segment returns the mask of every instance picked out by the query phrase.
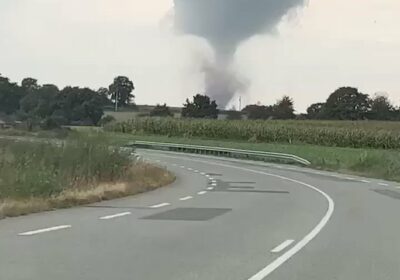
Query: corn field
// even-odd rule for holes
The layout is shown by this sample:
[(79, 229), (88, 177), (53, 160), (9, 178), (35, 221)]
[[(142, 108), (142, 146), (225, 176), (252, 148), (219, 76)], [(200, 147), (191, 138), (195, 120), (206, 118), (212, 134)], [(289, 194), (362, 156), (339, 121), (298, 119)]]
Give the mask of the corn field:
[(106, 129), (110, 131), (134, 134), (139, 134), (162, 135), (172, 137), (194, 137), (212, 139), (238, 140), (245, 141), (271, 143), (310, 144), (328, 146), (361, 148), (400, 149), (400, 123), (392, 122), (366, 122), (322, 121), (262, 121), (242, 120), (238, 121), (218, 120), (204, 120), (184, 119), (162, 118), (136, 118), (131, 120), (110, 125)]

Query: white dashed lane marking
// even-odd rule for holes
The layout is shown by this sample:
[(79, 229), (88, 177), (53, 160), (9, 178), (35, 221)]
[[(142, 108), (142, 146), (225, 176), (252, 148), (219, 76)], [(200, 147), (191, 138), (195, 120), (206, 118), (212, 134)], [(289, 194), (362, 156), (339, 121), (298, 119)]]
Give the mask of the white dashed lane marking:
[(201, 191), (196, 194), (200, 195), (203, 195), (207, 193), (207, 191)]
[(378, 183), (378, 185), (385, 186), (389, 186), (389, 184), (385, 183)]
[(159, 204), (158, 204), (150, 206), (150, 208), (157, 209), (158, 208), (165, 207), (171, 205), (170, 203), (161, 203)]
[(60, 230), (67, 229), (73, 227), (70, 225), (62, 225), (58, 226), (47, 228), (30, 231), (26, 232), (20, 233), (17, 235), (24, 236), (30, 236), (43, 233)]
[(281, 244), (276, 247), (272, 250), (271, 249), (271, 253), (278, 253), (282, 251), (291, 245), (294, 241), (295, 240), (287, 240), (285, 241)]
[(189, 200), (193, 198), (192, 196), (188, 196), (180, 198), (181, 201), (184, 201)]
[(121, 217), (129, 215), (131, 215), (131, 212), (122, 212), (124, 213), (119, 213), (111, 215), (100, 217), (101, 220), (107, 220)]

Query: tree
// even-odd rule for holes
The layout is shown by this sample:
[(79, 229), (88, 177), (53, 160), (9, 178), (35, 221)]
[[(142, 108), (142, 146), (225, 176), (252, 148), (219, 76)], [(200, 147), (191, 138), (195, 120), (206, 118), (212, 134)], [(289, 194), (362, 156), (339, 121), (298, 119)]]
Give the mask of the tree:
[(172, 117), (173, 115), (173, 114), (167, 106), (166, 104), (162, 105), (157, 104), (157, 106), (152, 109), (150, 113), (150, 116), (155, 117)]
[(211, 101), (209, 97), (205, 95), (198, 94), (193, 97), (193, 102), (191, 102), (187, 99), (183, 109), (182, 110), (182, 117), (195, 118), (200, 118), (217, 119), (219, 111), (217, 106), (216, 101)]
[(323, 119), (324, 117), (324, 113), (325, 103), (315, 103), (311, 105), (310, 105), (307, 110), (307, 118), (310, 119)]
[(21, 83), (21, 87), (28, 92), (31, 92), (35, 90), (39, 89), (40, 86), (38, 84), (36, 79), (32, 78), (24, 78)]
[(33, 116), (41, 118), (45, 118), (52, 115), (56, 101), (56, 98), (60, 90), (54, 85), (48, 84), (44, 85), (38, 89), (29, 93), (23, 98), (21, 99), (20, 104), (21, 111), (27, 115), (25, 116), (33, 117)]
[(371, 101), (371, 110), (369, 115), (370, 119), (379, 120), (394, 120), (399, 119), (398, 113), (396, 109), (391, 103), (387, 96), (382, 94), (376, 94), (374, 98)]
[(53, 114), (60, 116), (64, 116), (68, 121), (81, 124), (96, 125), (104, 114), (103, 109), (103, 96), (92, 90), (88, 88), (70, 87), (65, 87), (59, 94), (57, 98), (56, 110)]
[(346, 120), (358, 120), (366, 118), (371, 106), (369, 100), (368, 95), (359, 92), (357, 88), (347, 87), (343, 87), (338, 89), (333, 93), (329, 97), (326, 103), (324, 112), (327, 118), (333, 119)]
[[(117, 103), (116, 105), (119, 106), (126, 106), (133, 103), (133, 98), (135, 97), (132, 93), (132, 92), (135, 88), (133, 82), (127, 77), (123, 76), (119, 76), (115, 78), (113, 83), (109, 86), (109, 95), (111, 96), (111, 100), (113, 100), (114, 104)], [(116, 98), (117, 96), (117, 100), (116, 102)]]
[(281, 100), (278, 100), (276, 104), (273, 107), (273, 116), (277, 119), (293, 119), (295, 118), (294, 109), (294, 103), (292, 99), (288, 96), (283, 96)]
[(257, 105), (248, 105), (241, 111), (247, 114), (248, 119), (257, 120), (265, 120), (269, 119), (273, 117), (273, 107), (271, 106)]
[(16, 112), (19, 108), (19, 104), (21, 99), (24, 97), (25, 93), (22, 89), (21, 87), (20, 87), (15, 83), (10, 82), (9, 79), (0, 75), (0, 112), (3, 112), (7, 114), (12, 114)]

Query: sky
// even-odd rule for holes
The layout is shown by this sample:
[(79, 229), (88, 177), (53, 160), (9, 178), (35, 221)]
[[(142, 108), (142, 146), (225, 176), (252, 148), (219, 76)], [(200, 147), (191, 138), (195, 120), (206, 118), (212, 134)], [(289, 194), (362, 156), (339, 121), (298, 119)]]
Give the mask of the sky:
[[(173, 29), (173, 0), (0, 0), (0, 73), (19, 83), (24, 77), (35, 77), (41, 84), (53, 83), (61, 87), (68, 85), (87, 86), (95, 89), (108, 86), (116, 75), (126, 75), (135, 82), (136, 104), (166, 103), (172, 106), (182, 105), (187, 97), (204, 92), (204, 76), (201, 63), (213, 57), (212, 50), (204, 39), (180, 34)], [(258, 103), (271, 104), (284, 95), (293, 97), (297, 112), (304, 112), (310, 104), (323, 101), (337, 88), (343, 86), (356, 86), (363, 92), (372, 95), (378, 92), (387, 94), (395, 104), (400, 105), (400, 0), (309, 0), (306, 6), (291, 13), (283, 19), (273, 34), (258, 34), (240, 45), (235, 55), (234, 68), (248, 86), (228, 105), (238, 107), (238, 98), (242, 96), (242, 105)]]

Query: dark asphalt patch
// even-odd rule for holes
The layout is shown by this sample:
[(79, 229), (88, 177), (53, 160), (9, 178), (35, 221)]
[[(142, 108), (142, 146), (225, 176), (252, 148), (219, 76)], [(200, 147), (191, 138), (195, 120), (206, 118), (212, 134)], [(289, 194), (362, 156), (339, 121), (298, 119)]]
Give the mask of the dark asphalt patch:
[(136, 206), (115, 206), (109, 205), (99, 206), (93, 205), (89, 205), (87, 206), (83, 206), (81, 207), (88, 208), (96, 208), (113, 209), (139, 209), (148, 210), (149, 208), (150, 207)]
[(213, 191), (229, 192), (246, 193), (258, 193), (275, 194), (289, 194), (289, 191), (282, 191), (264, 190), (250, 190), (232, 189), (233, 190), (228, 189), (226, 190), (215, 190)]
[(214, 173), (206, 173), (207, 175), (212, 176), (222, 176), (222, 174)]
[(383, 195), (396, 199), (400, 199), (400, 193), (396, 191), (386, 189), (382, 190), (377, 189), (373, 189), (373, 191), (379, 194)]
[(223, 182), (230, 185), (233, 184), (257, 184), (254, 182), (235, 182), (229, 181), (225, 181)]
[[(262, 189), (256, 189), (255, 182), (230, 182), (218, 180), (218, 185), (211, 191), (214, 192), (226, 192), (247, 193), (255, 193), (276, 194), (289, 194), (289, 191), (268, 190)], [(248, 186), (244, 185), (240, 186), (236, 185), (231, 185), (234, 184), (248, 184), (253, 186)]]
[(141, 219), (154, 220), (168, 220), (189, 221), (207, 221), (224, 214), (232, 210), (233, 209), (221, 208), (178, 208), (155, 214), (141, 218)]

